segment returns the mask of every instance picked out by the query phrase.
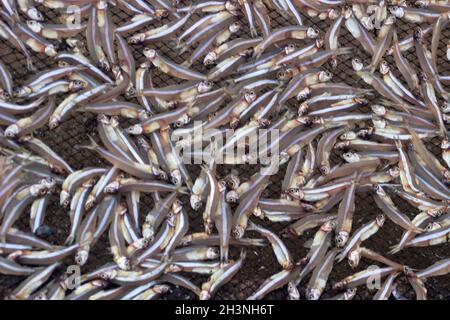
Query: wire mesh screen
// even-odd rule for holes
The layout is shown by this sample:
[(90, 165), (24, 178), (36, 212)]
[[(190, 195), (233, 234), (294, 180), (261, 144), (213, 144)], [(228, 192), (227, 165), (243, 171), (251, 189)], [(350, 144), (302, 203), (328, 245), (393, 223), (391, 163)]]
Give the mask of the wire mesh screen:
[[(98, 140), (96, 129), (96, 116), (88, 113), (74, 113), (56, 129), (50, 130), (46, 127), (36, 131), (35, 135), (66, 160), (75, 170), (90, 166), (102, 166), (104, 163), (95, 152), (85, 149), (78, 149), (73, 146), (88, 144), (88, 134)], [(270, 245), (249, 249), (242, 270), (216, 294), (215, 299), (246, 299), (269, 277), (281, 270)], [(370, 62), (370, 57), (346, 29), (342, 28), (339, 39), (340, 46), (354, 48), (353, 56), (341, 56), (336, 67), (325, 66), (334, 76), (333, 81), (340, 82), (365, 88), (369, 88), (353, 71), (351, 61), (352, 57), (358, 57), (366, 63)], [(448, 257), (449, 246), (447, 244), (428, 248), (412, 248), (400, 252), (393, 257), (395, 261), (414, 268), (424, 268), (441, 259)], [(62, 243), (67, 235), (70, 227), (70, 222), (67, 212), (57, 205), (58, 199), (55, 195), (46, 217), (46, 224), (52, 228), (52, 233), (47, 240), (57, 244)], [(20, 85), (31, 76), (27, 70), (25, 57), (6, 42), (1, 42), (0, 47), (0, 59), (10, 70), (16, 83)], [(389, 247), (395, 244), (402, 234), (402, 229), (388, 220), (378, 233), (364, 244), (369, 248), (384, 253), (389, 251)], [(354, 218), (354, 230), (380, 213), (371, 195), (358, 193)], [(92, 270), (111, 260), (107, 236), (105, 236), (94, 246), (87, 265), (83, 267), (83, 272)], [(450, 299), (450, 275), (438, 278), (432, 278), (427, 281), (428, 297), (435, 299)], [(333, 294), (330, 288), (331, 284), (357, 271), (367, 268), (369, 264), (362, 262), (357, 270), (350, 269), (346, 263), (336, 264), (330, 276), (329, 284), (323, 295), (324, 299)], [(296, 261), (305, 256), (309, 250), (302, 245), (315, 234), (313, 229), (299, 238), (286, 238), (286, 244)], [(189, 56), (190, 52), (179, 54), (167, 40), (151, 45), (164, 56), (181, 65)], [(444, 74), (450, 74), (450, 65), (445, 56), (446, 42), (450, 37), (450, 28), (446, 27), (442, 32), (437, 61), (440, 71)], [(278, 198), (281, 192), (281, 184), (286, 168), (285, 164), (278, 174), (271, 178), (271, 183), (262, 196), (269, 198)], [(254, 166), (239, 165), (235, 167), (222, 165), (218, 169), (218, 176), (223, 177), (229, 173), (232, 168), (238, 169), (241, 180), (247, 180), (258, 168)], [(173, 287), (167, 294), (163, 295), (162, 299), (194, 299), (195, 295), (187, 290)], [(202, 215), (186, 206), (190, 220), (190, 232), (202, 231)], [(24, 278), (0, 276), (0, 297), (8, 290), (16, 286)], [(33, 61), (39, 70), (49, 69), (56, 64), (54, 59), (34, 54)], [(155, 72), (152, 79), (156, 88), (174, 84), (174, 79), (162, 73)], [(328, 22), (302, 15), (305, 25), (317, 27), (324, 34), (329, 28)], [(293, 24), (275, 11), (270, 11), (270, 17), (273, 28)], [(399, 39), (411, 34), (414, 26), (397, 20), (396, 26)], [(114, 7), (113, 20), (115, 25), (120, 25), (129, 20), (132, 16)], [(407, 298), (414, 298), (414, 293), (405, 279), (400, 279), (398, 290)], [(278, 234), (288, 223), (273, 223), (266, 220), (261, 220), (257, 222)], [(410, 216), (418, 211), (400, 199), (394, 199), (400, 210)], [(141, 219), (153, 206), (153, 201), (149, 196), (141, 200)], [(144, 62), (145, 58), (142, 53), (143, 46), (133, 46), (132, 51), (137, 64)], [(271, 293), (265, 298), (272, 299), (286, 299), (287, 295), (286, 289), (282, 288)], [(439, 139), (433, 139), (426, 144), (433, 154), (440, 155)], [(420, 68), (413, 48), (403, 54), (414, 66)], [(191, 274), (184, 274), (199, 287), (208, 277)], [(370, 299), (374, 293), (366, 289), (357, 291), (356, 299)], [(57, 14), (42, 7), (38, 7), (49, 21), (55, 21)], [(250, 32), (247, 23), (242, 23), (243, 28), (233, 37), (248, 37)], [(194, 179), (199, 173), (199, 168), (195, 166), (188, 166), (191, 175)], [(196, 62), (191, 68), (201, 72), (206, 70), (201, 62)], [(27, 216), (19, 221), (19, 226), (28, 229)], [(159, 26), (160, 22), (143, 27), (144, 29)], [(232, 251), (232, 257), (238, 257), (239, 251)], [(199, 16), (194, 15), (189, 22), (197, 20)], [(189, 203), (188, 197), (182, 198), (183, 203)], [(219, 88), (223, 83), (218, 82), (214, 85)], [(365, 107), (364, 111), (369, 112), (370, 107)], [(126, 121), (121, 125), (126, 126), (130, 121)], [(388, 62), (393, 63), (392, 58), (388, 57)], [(331, 212), (337, 211), (336, 206)], [(80, 39), (85, 39), (81, 34)]]

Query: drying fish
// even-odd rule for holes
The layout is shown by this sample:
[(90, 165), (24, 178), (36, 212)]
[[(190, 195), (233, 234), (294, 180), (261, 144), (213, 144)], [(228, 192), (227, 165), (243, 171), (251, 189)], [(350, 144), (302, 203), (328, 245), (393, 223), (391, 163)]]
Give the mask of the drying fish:
[(219, 288), (229, 281), (242, 267), (243, 262), (245, 258), (245, 251), (242, 251), (239, 259), (233, 262), (230, 262), (211, 275), (210, 279), (206, 282), (202, 284), (200, 296), (200, 300), (207, 300), (211, 298), (215, 294)]
[(206, 76), (200, 73), (180, 65), (178, 65), (162, 57), (153, 49), (146, 48), (144, 51), (144, 54), (150, 64), (151, 63), (158, 68), (163, 72), (175, 77), (186, 80), (206, 80)]
[(268, 230), (256, 225), (250, 221), (249, 224), (248, 230), (253, 230), (257, 232), (266, 237), (271, 244), (275, 254), (279, 263), (283, 268), (288, 270), (293, 268), (293, 263), (292, 258), (287, 248), (280, 238), (279, 238), (274, 234)]
[(384, 225), (385, 218), (384, 215), (378, 215), (375, 220), (368, 223), (364, 225), (354, 232), (354, 233), (347, 242), (346, 246), (344, 248), (337, 257), (337, 261), (342, 261), (354, 248), (373, 235)]
[[(450, 145), (447, 131), (450, 125), (449, 78), (443, 58), (450, 53), (447, 35), (450, 5), (444, 1), (316, 0), (205, 0), (182, 5), (178, 0), (99, 0), (1, 0), (0, 37), (10, 50), (0, 60), (0, 273), (8, 278), (23, 276), (22, 282), (8, 281), (5, 299), (132, 300), (166, 299), (167, 292), (183, 287), (201, 299), (214, 299), (229, 282), (251, 300), (261, 299), (278, 289), (286, 290), (290, 300), (299, 300), (301, 295), (313, 301), (325, 296), (333, 300), (349, 300), (356, 296), (356, 288), (375, 278), (382, 280), (372, 298), (379, 300), (402, 299), (396, 288), (403, 273), (419, 299), (427, 299), (426, 279), (449, 274), (449, 259), (444, 255), (426, 265), (403, 265), (410, 250), (449, 243)], [(256, 261), (252, 247), (270, 248), (274, 255), (259, 256), (259, 267), (278, 266), (280, 270), (267, 269), (269, 278), (258, 282), (258, 271), (249, 276), (246, 259)], [(387, 218), (402, 229), (400, 234), (390, 234), (391, 251), (382, 250), (375, 238)], [(363, 262), (378, 264), (331, 284), (332, 294), (327, 283), (336, 276), (335, 264), (348, 259), (341, 267), (353, 270)], [(92, 268), (93, 255), (106, 244), (106, 264)], [(235, 284), (242, 276), (260, 286), (250, 294)], [(71, 262), (81, 267), (77, 285), (68, 271), (58, 267)], [(374, 198), (378, 216), (363, 211), (365, 195)], [(67, 214), (67, 229), (56, 224), (54, 213)], [(197, 276), (207, 276), (199, 289)], [(430, 143), (440, 143), (438, 155)], [(402, 251), (394, 262), (389, 255)], [(294, 260), (304, 247), (306, 254)], [(355, 42), (344, 41), (349, 33)]]

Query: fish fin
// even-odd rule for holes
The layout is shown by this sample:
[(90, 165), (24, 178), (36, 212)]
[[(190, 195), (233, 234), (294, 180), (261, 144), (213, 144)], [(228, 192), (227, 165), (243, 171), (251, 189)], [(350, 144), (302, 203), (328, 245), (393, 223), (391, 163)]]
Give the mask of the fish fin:
[(397, 253), (402, 250), (402, 246), (399, 244), (392, 246), (389, 248), (390, 250), (388, 253), (392, 255)]
[(180, 187), (177, 191), (182, 194), (184, 194), (189, 195), (190, 193), (190, 189), (187, 187)]
[(98, 143), (95, 141), (91, 135), (87, 134), (87, 135), (89, 139), (89, 144), (87, 145), (75, 145), (74, 148), (77, 149), (83, 149), (94, 150), (98, 147)]
[(310, 249), (312, 246), (313, 242), (313, 238), (311, 238), (306, 241), (305, 242), (303, 245), (304, 248)]
[(65, 241), (64, 244), (65, 246), (69, 246), (74, 242), (75, 238), (75, 236), (73, 235), (69, 235)]
[(250, 220), (248, 220), (247, 230), (257, 231), (258, 227), (257, 225)]
[(354, 52), (354, 48), (350, 47), (341, 47), (337, 49), (336, 50), (336, 54), (334, 55), (339, 55), (352, 54)]
[(336, 256), (335, 260), (339, 263), (343, 261), (345, 257), (344, 251), (341, 252), (341, 253)]
[(180, 65), (187, 68), (190, 68), (192, 66), (192, 62), (191, 62), (187, 60), (185, 61)]
[(209, 167), (207, 165), (203, 164), (200, 165), (202, 171), (206, 173), (206, 175), (209, 171), (210, 173)]

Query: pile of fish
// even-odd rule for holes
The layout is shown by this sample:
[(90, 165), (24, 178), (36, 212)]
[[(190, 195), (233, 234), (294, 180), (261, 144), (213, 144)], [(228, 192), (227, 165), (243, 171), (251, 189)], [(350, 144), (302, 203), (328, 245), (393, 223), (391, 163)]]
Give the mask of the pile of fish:
[[(260, 299), (283, 287), (290, 299), (319, 299), (326, 288), (331, 299), (349, 300), (375, 276), (382, 280), (373, 299), (399, 298), (395, 288), (400, 278), (407, 279), (419, 299), (427, 299), (426, 279), (450, 273), (450, 257), (419, 270), (395, 261), (395, 253), (414, 247), (447, 246), (450, 238), (450, 145), (447, 129), (450, 123), (450, 51), (450, 40), (442, 37), (450, 27), (450, 1), (318, 0), (212, 0), (185, 2), (156, 0), (1, 0), (0, 38), (26, 59), (29, 77), (15, 80), (9, 65), (0, 61), (0, 152), (1, 156), (0, 207), (0, 275), (24, 277), (22, 282), (6, 292), (5, 299), (156, 299), (177, 286), (188, 289), (201, 299), (213, 299), (223, 286), (245, 269), (246, 257), (256, 247), (270, 247), (276, 259), (266, 261), (268, 268), (277, 262), (280, 270), (262, 283), (247, 299)], [(44, 130), (53, 130), (76, 114), (97, 118), (96, 140), (89, 135), (89, 143), (72, 146), (78, 150), (88, 149), (104, 161), (106, 166), (73, 168), (34, 133)], [(71, 218), (66, 240), (56, 244), (45, 241), (49, 206), (57, 193), (61, 199), (57, 206)], [(388, 220), (403, 230), (390, 252), (379, 252), (366, 246)], [(328, 278), (334, 266), (342, 262), (356, 269), (362, 258), (380, 267), (362, 270), (327, 287)], [(84, 271), (101, 236), (108, 237), (112, 261), (89, 272)], [(356, 199), (359, 192), (372, 195), (379, 214), (365, 219), (366, 223), (355, 229), (355, 215), (364, 216)], [(279, 137), (251, 155), (249, 142), (240, 138), (264, 128), (267, 135), (277, 132)], [(239, 158), (225, 155), (223, 164), (215, 160), (224, 150), (209, 132), (224, 133), (234, 128), (227, 146), (245, 151)], [(196, 164), (197, 171), (186, 165), (178, 150), (200, 145), (190, 156), (201, 159), (208, 153), (208, 160)], [(351, 59), (353, 85), (336, 81), (332, 74)], [(288, 250), (287, 239), (308, 248), (308, 254), (297, 261)], [(271, 174), (278, 165), (283, 175), (280, 194), (267, 193), (267, 187), (281, 175)], [(248, 179), (243, 179), (237, 172), (248, 165), (259, 169)], [(272, 232), (265, 221), (285, 224), (282, 233)], [(357, 43), (357, 48), (341, 46), (343, 34)], [(33, 61), (37, 55), (49, 68), (38, 72)], [(154, 75), (162, 75), (177, 84), (162, 86)], [(430, 140), (441, 142), (441, 153), (430, 152)], [(411, 26), (408, 36), (400, 37), (399, 24)], [(310, 21), (326, 21), (326, 31), (313, 26)], [(120, 13), (130, 17), (119, 24), (112, 19)], [(314, 235), (310, 242), (298, 239), (309, 230)], [(75, 279), (68, 269), (79, 265), (81, 272)], [(193, 219), (202, 221), (202, 232), (192, 228)], [(141, 201), (150, 196), (155, 204), (151, 209)], [(201, 123), (204, 133), (198, 136), (194, 122)], [(161, 47), (171, 48), (173, 58), (167, 57)], [(275, 11), (286, 24), (273, 21)], [(182, 64), (173, 61), (182, 55), (188, 57)], [(403, 213), (406, 202), (415, 210)], [(357, 58), (362, 50), (370, 59)], [(200, 274), (202, 284), (193, 284)], [(193, 209), (198, 219), (187, 213)], [(174, 142), (173, 136), (185, 137)]]

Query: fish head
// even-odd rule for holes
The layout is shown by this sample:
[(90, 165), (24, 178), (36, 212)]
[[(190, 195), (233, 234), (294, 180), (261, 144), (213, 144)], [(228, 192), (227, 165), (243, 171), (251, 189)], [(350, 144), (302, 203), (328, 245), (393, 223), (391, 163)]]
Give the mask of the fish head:
[(344, 247), (348, 240), (349, 236), (348, 232), (342, 231), (341, 231), (336, 235), (335, 240), (336, 246), (340, 248)]
[(131, 265), (130, 261), (127, 257), (123, 256), (122, 256), (118, 258), (116, 262), (118, 266), (121, 270), (129, 270), (131, 269)]
[(257, 96), (255, 92), (253, 91), (249, 91), (245, 93), (244, 94), (244, 100), (249, 104), (253, 103), (256, 100)]
[(128, 43), (131, 44), (141, 44), (145, 41), (146, 35), (143, 33), (138, 33), (128, 38)]
[(400, 170), (398, 166), (397, 166), (390, 168), (388, 171), (389, 175), (393, 178), (396, 178), (400, 176)]
[(295, 119), (295, 120), (298, 124), (306, 126), (310, 126), (313, 122), (313, 118), (312, 118), (308, 116), (300, 116)]
[(383, 116), (385, 115), (387, 111), (385, 107), (381, 105), (375, 104), (371, 106), (372, 111), (375, 115), (379, 116)]
[(227, 177), (226, 182), (226, 187), (227, 185), (230, 189), (234, 190), (239, 186), (240, 182), (238, 175), (233, 173)]
[(348, 255), (348, 262), (350, 266), (352, 269), (356, 268), (359, 264), (361, 257), (359, 248), (354, 250), (350, 251)]
[(82, 46), (82, 41), (78, 40), (80, 39), (72, 38), (67, 38), (69, 39), (65, 39), (66, 44), (70, 47), (73, 48), (78, 48)]
[(173, 202), (172, 206), (172, 210), (174, 214), (176, 214), (180, 213), (183, 207), (183, 203), (178, 199), (177, 199)]
[(239, 32), (241, 28), (241, 24), (239, 22), (236, 22), (232, 23), (229, 27), (230, 34), (231, 33), (233, 34)]
[(243, 236), (245, 231), (243, 227), (239, 225), (237, 225), (233, 227), (232, 232), (232, 236), (236, 239), (241, 239)]
[(323, 47), (325, 42), (324, 39), (320, 38), (317, 38), (315, 41), (315, 45), (317, 49), (319, 49)]
[(357, 135), (356, 132), (352, 131), (348, 131), (346, 132), (341, 135), (340, 135), (339, 139), (341, 140), (350, 141), (348, 140), (353, 140), (357, 139)]
[(282, 70), (277, 73), (277, 79), (281, 81), (285, 81), (291, 79), (293, 76), (293, 70), (291, 68), (287, 68), (283, 70)]
[(35, 33), (39, 33), (43, 30), (43, 26), (40, 22), (33, 20), (28, 20), (26, 23), (29, 29)]
[(8, 126), (4, 132), (4, 135), (9, 138), (13, 138), (17, 136), (19, 134), (20, 130), (18, 126), (19, 125), (13, 124), (9, 126)]
[(445, 150), (450, 148), (450, 140), (446, 138), (444, 138), (441, 142), (440, 147)]
[(328, 18), (332, 20), (335, 20), (340, 17), (341, 14), (339, 10), (335, 9), (334, 10), (333, 8), (328, 10)]
[(299, 116), (304, 116), (308, 111), (309, 106), (307, 102), (305, 101), (301, 103), (300, 104), (298, 108), (298, 116), (301, 117)]
[(151, 228), (143, 228), (142, 234), (143, 238), (147, 240), (147, 243), (153, 241), (154, 237), (154, 230)]
[(353, 299), (353, 298), (356, 294), (357, 289), (355, 288), (350, 288), (352, 289), (347, 289), (347, 290), (344, 294), (344, 298), (345, 300), (349, 300)]
[(386, 25), (391, 25), (395, 24), (396, 20), (396, 17), (393, 15), (389, 15), (386, 19), (384, 23)]
[(240, 10), (240, 6), (237, 1), (231, 0), (229, 0), (225, 2), (225, 9), (231, 13), (235, 13), (235, 12)]
[(145, 237), (141, 237), (143, 238), (136, 239), (132, 244), (133, 247), (137, 249), (142, 249), (148, 246), (149, 242), (149, 238)]
[(295, 44), (291, 44), (293, 43), (289, 44), (284, 47), (284, 51), (285, 55), (287, 55), (295, 51)]
[(178, 128), (182, 127), (189, 123), (191, 120), (191, 118), (187, 113), (183, 115), (180, 118), (175, 121), (174, 126)]
[(32, 20), (39, 21), (44, 21), (44, 17), (40, 11), (36, 8), (34, 7), (27, 9), (27, 16), (31, 18)]
[(209, 259), (214, 259), (218, 258), (220, 254), (220, 250), (216, 247), (211, 247), (207, 249), (206, 253), (206, 257)]
[(54, 45), (50, 44), (45, 47), (44, 51), (47, 56), (52, 57), (56, 56), (58, 53), (55, 48)]
[(210, 51), (205, 57), (203, 63), (206, 67), (207, 66), (214, 64), (217, 58), (217, 54), (213, 51)]
[(168, 292), (169, 288), (169, 286), (167, 285), (156, 285), (152, 288), (156, 293), (161, 294), (163, 294), (167, 292)]
[(357, 98), (353, 98), (353, 101), (359, 105), (357, 106), (365, 106), (369, 105), (369, 101), (367, 99), (358, 97)]
[(305, 87), (298, 93), (296, 98), (297, 98), (298, 101), (303, 101), (307, 99), (310, 95), (311, 93), (311, 89), (309, 87)]
[(333, 76), (332, 73), (331, 73), (327, 71), (320, 71), (319, 73), (319, 77), (318, 77), (320, 82), (326, 82), (332, 79)]
[(70, 202), (70, 195), (67, 191), (63, 190), (60, 193), (60, 204), (65, 208), (67, 208), (69, 206)]
[(198, 88), (198, 93), (204, 93), (209, 92), (212, 88), (214, 84), (210, 81), (201, 81), (198, 85), (197, 90)]
[(120, 182), (118, 181), (114, 181), (110, 183), (104, 188), (104, 193), (113, 194), (111, 193), (116, 193), (120, 186)]
[(331, 170), (329, 161), (322, 161), (322, 163), (320, 165), (319, 170), (322, 175), (326, 175), (330, 173), (330, 169)]
[(318, 37), (320, 33), (319, 34), (319, 30), (315, 27), (309, 27), (307, 30), (307, 37), (311, 39), (314, 39)]
[(78, 250), (76, 254), (75, 255), (75, 261), (77, 265), (81, 266), (85, 265), (88, 259), (89, 253), (87, 250)]
[(165, 18), (169, 16), (169, 11), (166, 9), (158, 8), (160, 9), (156, 9), (154, 15), (159, 19)]
[(143, 129), (142, 125), (138, 124), (136, 124), (131, 126), (126, 129), (126, 132), (133, 135), (141, 135), (143, 133)]
[(382, 197), (386, 196), (386, 192), (384, 190), (379, 184), (374, 184), (373, 187), (373, 192), (379, 196)]
[(443, 180), (447, 186), (448, 185), (450, 184), (450, 172), (449, 170), (445, 170), (443, 173)]
[(55, 188), (56, 184), (56, 180), (54, 178), (50, 177), (46, 177), (40, 181), (41, 186), (42, 185), (49, 190), (53, 190)]
[(193, 194), (190, 197), (190, 204), (192, 209), (196, 210), (196, 211), (200, 209), (202, 205), (201, 197), (199, 195)]
[(110, 124), (110, 120), (108, 116), (104, 114), (100, 114), (97, 116), (97, 120), (100, 124), (101, 123), (105, 125), (109, 125)]
[(336, 227), (337, 223), (335, 219), (333, 219), (325, 222), (320, 228), (320, 230), (327, 233), (333, 231)]
[(360, 155), (354, 152), (346, 152), (342, 154), (342, 158), (347, 162), (350, 163), (359, 162), (360, 160)]
[(385, 216), (382, 214), (378, 215), (376, 218), (376, 222), (379, 227), (382, 227), (385, 221)]
[(428, 232), (434, 231), (435, 230), (441, 228), (441, 225), (439, 223), (435, 222), (433, 222), (429, 223), (425, 228), (425, 231)]
[(289, 298), (291, 300), (299, 300), (300, 298), (300, 294), (298, 288), (296, 287), (294, 282), (289, 282), (288, 285), (287, 289)]
[(450, 102), (445, 101), (442, 106), (441, 109), (443, 113), (449, 113), (450, 111)]
[(419, 41), (423, 39), (424, 35), (423, 29), (419, 27), (416, 27), (414, 30), (413, 36), (415, 40), (419, 40)]
[(91, 283), (94, 287), (99, 288), (105, 288), (108, 284), (108, 282), (102, 279), (96, 279), (91, 282)]
[(226, 195), (226, 201), (229, 203), (237, 203), (238, 201), (238, 197), (239, 199), (237, 192), (234, 190), (230, 190)]
[(354, 70), (354, 71), (358, 71), (362, 70), (364, 66), (362, 62), (359, 58), (356, 58), (352, 59), (352, 66)]
[(419, 0), (414, 2), (415, 6), (419, 7), (420, 8), (424, 8), (430, 5), (430, 1), (428, 0)]
[(226, 192), (227, 182), (225, 180), (221, 180), (219, 181), (218, 182), (218, 189), (220, 193)]
[(310, 289), (306, 296), (307, 300), (318, 300), (321, 294), (319, 290), (313, 288), (311, 289)]
[(304, 194), (303, 191), (298, 188), (289, 188), (286, 192), (288, 195), (296, 199), (300, 200), (304, 198)]
[(357, 137), (359, 137), (365, 139), (370, 137), (373, 133), (375, 129), (373, 127), (370, 127), (362, 129), (357, 132)]
[(394, 17), (399, 18), (403, 18), (405, 14), (405, 11), (403, 7), (399, 6), (393, 6), (389, 8), (389, 11)]
[(373, 30), (374, 28), (374, 24), (371, 17), (365, 16), (363, 17), (362, 17), (360, 21), (362, 26), (367, 30)]
[(379, 70), (382, 75), (388, 74), (390, 70), (390, 68), (388, 64), (385, 60), (382, 60), (380, 63)]
[(346, 20), (350, 19), (353, 15), (353, 11), (351, 7), (349, 6), (348, 6), (344, 9), (343, 13), (344, 17)]
[(69, 90), (72, 92), (76, 92), (81, 90), (87, 87), (87, 83), (83, 81), (79, 80), (73, 80), (69, 82)]
[(114, 279), (117, 275), (117, 270), (115, 269), (109, 269), (111, 270), (107, 270), (100, 273), (100, 278), (104, 279), (102, 280), (107, 280)]
[(99, 2), (98, 0), (96, 6), (98, 10), (106, 10), (108, 7), (108, 2), (105, 0), (100, 0)]
[(372, 118), (372, 122), (375, 128), (382, 129), (386, 127), (387, 123), (385, 119), (378, 116), (373, 116)]
[(209, 300), (211, 297), (210, 293), (206, 290), (202, 290), (199, 296), (199, 299), (202, 300)]

